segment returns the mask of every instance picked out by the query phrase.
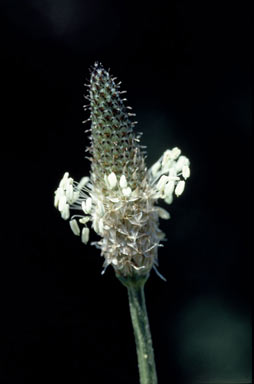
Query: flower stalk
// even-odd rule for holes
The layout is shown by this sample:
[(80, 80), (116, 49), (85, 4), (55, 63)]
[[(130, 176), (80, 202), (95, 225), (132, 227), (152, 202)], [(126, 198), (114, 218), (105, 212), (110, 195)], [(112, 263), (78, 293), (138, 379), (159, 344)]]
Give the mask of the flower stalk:
[(140, 384), (157, 384), (157, 378), (154, 354), (151, 335), (145, 300), (144, 286), (149, 276), (146, 276), (141, 278), (138, 276), (130, 278), (125, 278), (118, 276), (119, 280), (127, 287), (128, 293), (129, 305), (131, 318), (134, 332), (136, 347), (140, 380)]

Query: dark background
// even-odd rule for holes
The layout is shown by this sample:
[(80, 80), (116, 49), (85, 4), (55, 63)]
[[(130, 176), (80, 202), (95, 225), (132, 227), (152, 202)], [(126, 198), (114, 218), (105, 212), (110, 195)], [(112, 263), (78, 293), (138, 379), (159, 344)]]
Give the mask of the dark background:
[(125, 289), (115, 278), (110, 267), (104, 277), (100, 275), (103, 261), (95, 247), (84, 245), (74, 236), (53, 205), (53, 194), (63, 173), (68, 170), (76, 180), (89, 173), (89, 163), (84, 157), (88, 140), (81, 123), (87, 116), (83, 111), (84, 84), (89, 77), (89, 67), (98, 59), (123, 82), (123, 88), (128, 90), (128, 102), (137, 114), (138, 130), (143, 132), (143, 144), (148, 146), (148, 165), (152, 165), (165, 149), (178, 146), (191, 161), (191, 175), (184, 193), (170, 208), (172, 220), (160, 223), (168, 238), (167, 246), (159, 250), (160, 272), (168, 279), (166, 284), (152, 272), (146, 288), (147, 302), (155, 351), (159, 383), (249, 383), (251, 370), (250, 279), (250, 130), (251, 115), (248, 52), (248, 11), (231, 2), (194, 2), (175, 0), (168, 2), (141, 2), (61, 0), (1, 1), (0, 5), (1, 67), (1, 176), (2, 212), (1, 298), (0, 383), (138, 383), (135, 349)]

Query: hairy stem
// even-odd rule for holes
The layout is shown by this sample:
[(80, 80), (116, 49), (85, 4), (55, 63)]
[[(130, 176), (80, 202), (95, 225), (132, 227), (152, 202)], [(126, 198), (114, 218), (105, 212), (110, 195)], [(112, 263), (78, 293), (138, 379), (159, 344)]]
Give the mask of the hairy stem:
[(138, 362), (140, 380), (140, 384), (157, 384), (157, 378), (156, 371), (152, 341), (146, 307), (144, 291), (144, 285), (148, 277), (144, 278), (132, 279), (133, 278), (124, 279), (119, 277), (122, 283), (126, 286), (128, 290), (128, 294), (130, 311), (135, 338)]

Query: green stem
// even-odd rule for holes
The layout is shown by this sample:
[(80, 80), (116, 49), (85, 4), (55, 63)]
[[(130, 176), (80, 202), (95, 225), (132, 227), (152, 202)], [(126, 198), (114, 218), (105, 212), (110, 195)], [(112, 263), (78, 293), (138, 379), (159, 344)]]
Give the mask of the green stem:
[(156, 371), (152, 341), (146, 307), (144, 291), (144, 285), (148, 277), (128, 278), (118, 277), (120, 280), (128, 289), (128, 294), (130, 311), (135, 338), (138, 362), (140, 380), (140, 384), (157, 384), (157, 378)]

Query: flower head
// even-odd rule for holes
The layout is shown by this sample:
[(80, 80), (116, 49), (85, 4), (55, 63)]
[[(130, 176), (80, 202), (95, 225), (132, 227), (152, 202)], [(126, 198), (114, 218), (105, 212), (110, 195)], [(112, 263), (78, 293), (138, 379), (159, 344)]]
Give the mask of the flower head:
[[(88, 96), (90, 113), (91, 129), (91, 145), (88, 149), (91, 162), (91, 171), (89, 177), (84, 177), (77, 183), (70, 177), (68, 172), (65, 173), (55, 193), (55, 206), (60, 211), (62, 218), (66, 220), (70, 219), (70, 226), (74, 234), (81, 237), (81, 241), (86, 244), (89, 239), (89, 225), (102, 238), (94, 244), (101, 250), (101, 255), (105, 257), (104, 266), (104, 271), (108, 265), (112, 265), (118, 275), (129, 276), (134, 274), (145, 275), (158, 263), (157, 252), (164, 235), (159, 228), (159, 218), (170, 219), (170, 214), (156, 203), (162, 198), (168, 205), (172, 203), (174, 195), (180, 196), (185, 188), (185, 181), (190, 175), (189, 160), (181, 154), (181, 150), (176, 147), (171, 150), (166, 150), (159, 160), (149, 169), (146, 168), (144, 147), (140, 145), (140, 134), (136, 134), (133, 129), (136, 123), (132, 119), (131, 108), (125, 105), (125, 99), (121, 98), (120, 84), (105, 70), (101, 64), (95, 63), (91, 73)], [(77, 211), (74, 215), (70, 216), (70, 211)]]

